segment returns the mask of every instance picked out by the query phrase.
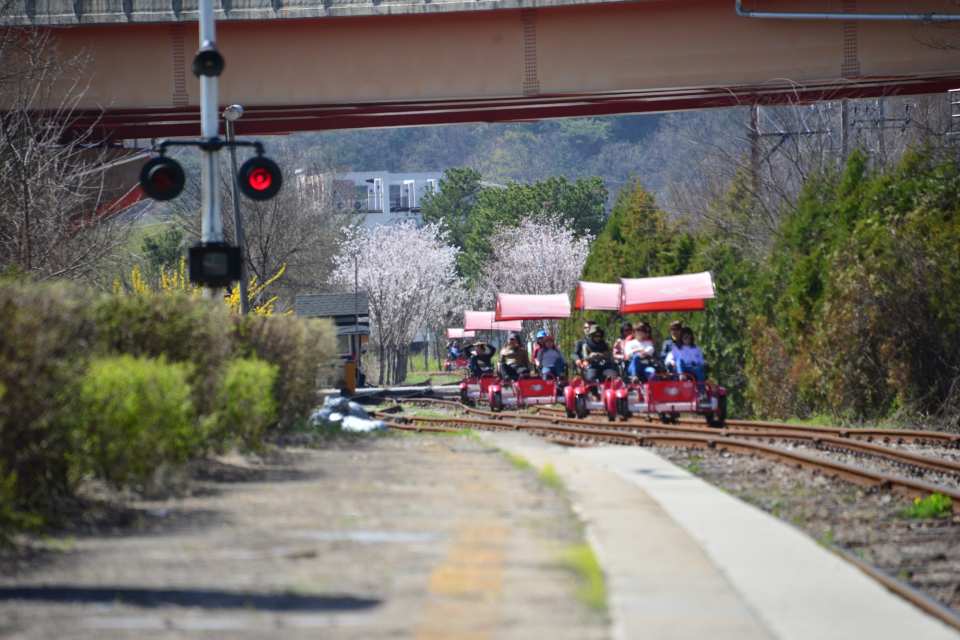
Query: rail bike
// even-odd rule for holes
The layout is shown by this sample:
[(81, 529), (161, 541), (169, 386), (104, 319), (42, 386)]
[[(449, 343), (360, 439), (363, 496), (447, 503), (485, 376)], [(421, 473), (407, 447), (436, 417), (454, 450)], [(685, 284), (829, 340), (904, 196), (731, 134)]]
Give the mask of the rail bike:
[[(488, 390), (488, 401), (491, 411), (497, 411), (556, 403), (565, 381), (561, 378), (553, 375), (545, 377), (535, 375), (530, 370), (524, 369), (516, 380), (501, 377), (500, 382), (490, 386)], [(496, 303), (495, 320), (501, 322), (521, 322), (525, 320), (569, 319), (571, 312), (569, 297), (565, 294), (530, 295), (514, 294), (498, 294)]]
[[(492, 367), (482, 366), (476, 371), (469, 371), (469, 359), (463, 368), (468, 370), (467, 374), (458, 384), (460, 400), (465, 404), (477, 404), (488, 400), (490, 386), (501, 381)], [(476, 331), (496, 332), (501, 331), (518, 331), (522, 329), (522, 323), (518, 321), (514, 322), (496, 322), (494, 312), (478, 311), (464, 311), (464, 327), (461, 329), (447, 328), (447, 337), (476, 337)]]
[(460, 356), (456, 358), (448, 358), (444, 361), (443, 370), (449, 372), (459, 370), (467, 369), (469, 365), (469, 359), (463, 356)]
[[(676, 422), (681, 414), (690, 413), (703, 416), (709, 426), (720, 429), (725, 425), (727, 406), (726, 389), (708, 380), (703, 382), (701, 391), (695, 378), (688, 374), (659, 371), (650, 379), (626, 381), (619, 375), (607, 375), (606, 370), (600, 381), (586, 382), (581, 376), (574, 379), (565, 391), (564, 400), (567, 416), (584, 418), (592, 411), (604, 411), (610, 421), (639, 414), (658, 418), (664, 423)], [(623, 315), (631, 313), (684, 312), (704, 310), (706, 300), (716, 296), (710, 272), (650, 278), (629, 279), (622, 278), (619, 284), (579, 282), (575, 302), (577, 310), (617, 310)]]

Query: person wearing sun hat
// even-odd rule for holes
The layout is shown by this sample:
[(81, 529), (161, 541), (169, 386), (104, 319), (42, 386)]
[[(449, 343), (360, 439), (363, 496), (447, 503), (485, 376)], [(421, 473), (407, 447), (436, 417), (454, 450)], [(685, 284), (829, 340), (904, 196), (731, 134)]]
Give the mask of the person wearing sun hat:
[(516, 381), (519, 377), (522, 369), (529, 371), (530, 367), (530, 362), (528, 354), (524, 346), (518, 333), (511, 333), (506, 344), (500, 351), (500, 362), (501, 376)]
[(482, 373), (492, 371), (492, 358), (495, 353), (495, 349), (489, 344), (481, 339), (471, 344), (465, 352), (469, 354), (468, 367), (472, 377), (479, 377)]

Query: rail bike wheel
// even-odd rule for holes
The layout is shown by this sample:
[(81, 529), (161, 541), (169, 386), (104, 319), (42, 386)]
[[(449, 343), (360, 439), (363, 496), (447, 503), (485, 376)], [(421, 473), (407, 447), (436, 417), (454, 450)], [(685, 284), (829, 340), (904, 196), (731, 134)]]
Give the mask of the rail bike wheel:
[(629, 409), (629, 404), (627, 398), (618, 398), (616, 405), (618, 414), (625, 419), (631, 418), (631, 413)]
[(609, 403), (605, 402), (605, 408), (608, 420), (608, 421), (612, 422), (616, 420), (619, 414), (618, 407), (619, 407), (620, 399), (616, 399), (612, 408)]
[(585, 418), (589, 414), (589, 410), (587, 406), (587, 402), (586, 397), (582, 395), (577, 395), (575, 402), (575, 410), (576, 418), (581, 419)]
[(496, 391), (491, 394), (490, 403), (490, 407), (492, 411), (496, 412), (500, 412), (503, 408), (502, 394), (500, 391)]
[(727, 400), (726, 396), (718, 396), (718, 407), (716, 411), (707, 414), (707, 423), (710, 428), (724, 428), (727, 411)]
[(466, 389), (461, 389), (460, 392), (460, 402), (466, 405), (471, 403), (469, 403), (469, 398), (468, 393)]

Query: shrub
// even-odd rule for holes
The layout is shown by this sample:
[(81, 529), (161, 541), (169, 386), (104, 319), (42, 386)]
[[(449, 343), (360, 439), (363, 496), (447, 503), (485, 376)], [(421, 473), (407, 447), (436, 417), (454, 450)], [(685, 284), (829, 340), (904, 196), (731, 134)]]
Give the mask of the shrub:
[(72, 395), (71, 387), (84, 370), (94, 339), (94, 327), (78, 289), (65, 284), (45, 285), (8, 280), (0, 282), (0, 388), (4, 389), (0, 407), (0, 466), (8, 477), (16, 477), (7, 487), (12, 509), (49, 515), (54, 513), (56, 501), (70, 493), (69, 470), (66, 458), (69, 447), (69, 426), (65, 421)]
[(277, 404), (273, 393), (278, 371), (277, 367), (257, 359), (233, 359), (228, 364), (216, 396), (216, 420), (208, 436), (213, 447), (221, 449), (235, 441), (240, 442), (245, 448), (255, 450), (260, 447), (265, 430), (276, 421)]
[(909, 508), (905, 509), (902, 515), (909, 518), (920, 519), (947, 517), (952, 513), (953, 503), (950, 497), (938, 493), (934, 493), (924, 498), (915, 498), (912, 504)]
[(117, 486), (140, 485), (149, 480), (155, 469), (163, 463), (179, 464), (186, 461), (200, 449), (203, 439), (194, 422), (194, 412), (189, 382), (192, 367), (183, 363), (169, 363), (163, 360), (123, 355), (94, 360), (80, 382), (74, 436), (76, 445), (72, 457), (80, 471), (93, 471), (95, 475)]
[(171, 362), (188, 362), (192, 364), (190, 382), (193, 389), (193, 404), (199, 415), (210, 415), (214, 410), (215, 390), (218, 388), (224, 365), (231, 355), (232, 347), (229, 332), (229, 313), (222, 303), (195, 298), (186, 293), (168, 292), (158, 294), (146, 293), (129, 296), (116, 295), (103, 298), (95, 307), (94, 314), (98, 327), (100, 354), (119, 353), (157, 358), (162, 357)]
[(279, 412), (278, 428), (287, 429), (306, 417), (317, 402), (318, 372), (323, 365), (336, 357), (336, 345), (331, 324), (327, 321), (302, 319), (284, 316), (250, 316), (236, 317), (234, 328), (238, 354), (244, 357), (255, 357), (277, 366), (278, 374), (274, 390)]
[(17, 475), (5, 473), (0, 464), (0, 547), (9, 545), (11, 541), (10, 533), (17, 530), (36, 528), (43, 523), (42, 517), (35, 513), (21, 510), (16, 506), (18, 502)]

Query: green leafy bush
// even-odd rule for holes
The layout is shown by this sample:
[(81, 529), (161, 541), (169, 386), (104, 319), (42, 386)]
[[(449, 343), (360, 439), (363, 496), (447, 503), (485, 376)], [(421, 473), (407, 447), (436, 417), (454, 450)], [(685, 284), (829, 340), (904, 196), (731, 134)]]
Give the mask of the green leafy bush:
[(105, 297), (95, 305), (94, 314), (98, 331), (100, 354), (118, 353), (158, 358), (163, 357), (170, 362), (188, 362), (192, 364), (190, 382), (193, 389), (193, 404), (199, 415), (210, 415), (214, 410), (213, 403), (225, 362), (232, 356), (229, 312), (222, 303), (195, 298), (185, 293), (168, 291), (163, 293)]
[(196, 426), (190, 386), (191, 366), (184, 363), (169, 363), (164, 360), (122, 355), (93, 360), (80, 382), (76, 406), (74, 439), (76, 444), (71, 456), (79, 471), (91, 471), (97, 476), (117, 486), (142, 485), (148, 481), (157, 467), (164, 463), (181, 464), (200, 450), (204, 438)]
[(58, 500), (70, 494), (69, 466), (65, 457), (70, 448), (69, 427), (65, 420), (72, 396), (72, 386), (83, 370), (94, 342), (95, 331), (80, 290), (67, 284), (43, 285), (22, 281), (0, 280), (0, 388), (4, 389), (0, 403), (0, 468), (18, 480), (9, 487), (11, 508), (24, 512), (34, 512), (49, 516), (55, 513)]
[(0, 547), (9, 545), (11, 541), (11, 534), (16, 531), (35, 528), (43, 524), (43, 518), (37, 513), (29, 511), (23, 511), (16, 506), (19, 501), (18, 483), (16, 474), (6, 474), (0, 464)]
[(255, 450), (260, 448), (265, 430), (276, 421), (277, 405), (273, 393), (278, 371), (277, 367), (257, 359), (233, 359), (228, 363), (216, 396), (216, 419), (208, 438), (213, 447), (220, 449), (236, 441), (248, 449)]
[(944, 517), (949, 516), (952, 512), (953, 503), (950, 497), (938, 493), (934, 493), (924, 498), (915, 498), (911, 506), (904, 511), (903, 515), (909, 518), (922, 519)]
[(336, 357), (336, 346), (331, 323), (324, 320), (306, 320), (285, 316), (250, 316), (236, 317), (234, 335), (237, 345), (238, 356), (255, 357), (277, 366), (278, 373), (274, 391), (279, 411), (279, 421), (277, 425), (280, 429), (287, 429), (306, 417), (317, 402), (318, 374), (320, 368)]

